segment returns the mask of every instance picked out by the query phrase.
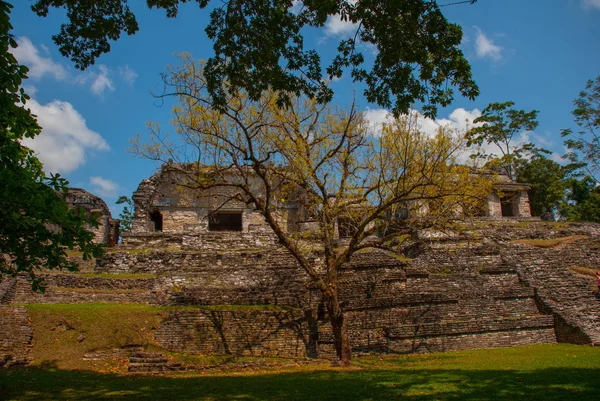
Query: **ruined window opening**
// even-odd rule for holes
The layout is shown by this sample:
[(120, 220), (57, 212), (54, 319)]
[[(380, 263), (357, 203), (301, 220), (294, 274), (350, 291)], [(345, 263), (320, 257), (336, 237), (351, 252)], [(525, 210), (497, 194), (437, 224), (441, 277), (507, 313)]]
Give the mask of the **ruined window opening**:
[(209, 218), (209, 231), (242, 231), (242, 212), (220, 212), (212, 214)]
[(150, 219), (154, 224), (154, 231), (157, 232), (162, 232), (163, 230), (163, 217), (159, 210), (154, 210), (150, 215)]
[(513, 217), (515, 216), (514, 209), (514, 198), (516, 198), (512, 195), (510, 195), (501, 198), (501, 208), (502, 216), (505, 217)]

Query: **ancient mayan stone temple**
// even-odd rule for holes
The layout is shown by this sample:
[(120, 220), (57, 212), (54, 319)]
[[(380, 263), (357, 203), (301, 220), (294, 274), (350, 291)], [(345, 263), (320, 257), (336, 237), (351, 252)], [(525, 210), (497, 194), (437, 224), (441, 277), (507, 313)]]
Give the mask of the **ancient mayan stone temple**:
[[(137, 246), (145, 244), (165, 244), (196, 248), (220, 246), (226, 250), (229, 246), (227, 239), (245, 243), (250, 247), (272, 244), (275, 240), (262, 215), (249, 205), (233, 198), (231, 193), (224, 189), (219, 190), (199, 191), (185, 186), (185, 178), (180, 169), (174, 169), (165, 164), (158, 172), (148, 179), (143, 180), (133, 195), (135, 206), (135, 217), (131, 233), (123, 233), (123, 241), (125, 245)], [(479, 213), (480, 217), (494, 219), (531, 217), (528, 194), (529, 186), (511, 181), (507, 176), (493, 175), (494, 188)], [(277, 203), (277, 216), (281, 227), (287, 232), (297, 231), (308, 232), (315, 229), (304, 213), (301, 202), (288, 201)], [(347, 231), (342, 218), (337, 223), (339, 237), (345, 237)], [(426, 210), (415, 210), (407, 213), (426, 213)]]
[[(234, 200), (223, 203), (224, 192), (199, 195), (180, 186), (177, 176), (164, 169), (141, 183), (134, 195), (136, 219), (131, 233), (123, 234), (124, 245), (113, 249), (84, 274), (43, 274), (48, 286), (45, 294), (33, 293), (25, 277), (0, 282), (0, 345), (0, 357), (14, 364), (27, 363), (34, 340), (23, 304), (104, 303), (158, 305), (166, 311), (153, 333), (154, 344), (170, 352), (304, 358), (334, 356), (332, 332), (320, 294), (287, 251), (280, 247), (261, 217), (250, 205)], [(377, 250), (356, 254), (340, 273), (341, 301), (346, 314), (354, 354), (428, 352), (561, 342), (600, 345), (600, 301), (594, 293), (594, 279), (577, 271), (600, 270), (600, 224), (547, 223), (530, 217), (525, 185), (500, 180), (496, 192), (488, 198), (487, 213), (458, 235), (425, 239), (404, 258)], [(309, 225), (296, 203), (280, 203), (279, 217), (288, 230), (304, 230)], [(170, 368), (163, 355), (151, 357), (164, 364), (153, 367), (123, 348), (122, 354), (129, 358), (131, 371), (162, 371)], [(320, 257), (317, 251), (312, 257), (317, 265)]]

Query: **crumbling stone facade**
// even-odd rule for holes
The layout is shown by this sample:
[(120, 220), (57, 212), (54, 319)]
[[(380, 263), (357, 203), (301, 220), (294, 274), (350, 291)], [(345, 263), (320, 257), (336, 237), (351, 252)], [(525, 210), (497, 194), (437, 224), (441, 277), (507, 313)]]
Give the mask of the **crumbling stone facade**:
[(528, 193), (530, 186), (514, 182), (504, 175), (500, 175), (496, 177), (496, 182), (494, 185), (494, 192), (487, 198), (487, 210), (484, 210), (484, 215), (494, 218), (511, 217), (532, 217)]
[[(253, 247), (265, 245), (276, 241), (264, 218), (253, 206), (236, 199), (234, 190), (227, 188), (201, 190), (190, 188), (185, 174), (167, 164), (151, 177), (142, 181), (132, 197), (135, 204), (134, 219), (131, 232), (123, 234), (123, 244), (133, 246), (144, 245), (170, 238), (173, 245), (188, 247), (226, 247), (230, 244), (226, 241), (222, 243), (211, 241), (210, 237), (202, 238), (208, 233), (224, 233), (223, 238), (238, 242), (240, 246)], [(275, 215), (284, 231), (295, 230), (297, 226), (297, 207), (292, 203), (279, 202)], [(259, 180), (252, 184), (260, 187)], [(235, 180), (234, 175), (226, 179)]]
[[(123, 234), (123, 243), (128, 246), (154, 246), (161, 245), (182, 247), (186, 249), (211, 249), (254, 248), (278, 243), (264, 218), (251, 204), (247, 204), (235, 198), (235, 189), (224, 187), (208, 190), (194, 189), (194, 180), (188, 180), (186, 170), (166, 163), (151, 177), (142, 181), (132, 197), (135, 204), (132, 232)], [(506, 176), (489, 173), (489, 179), (495, 181), (494, 188), (480, 211), (480, 216), (498, 220), (507, 217), (524, 218), (531, 218), (527, 185), (514, 183)], [(275, 214), (280, 226), (284, 232), (295, 232), (314, 233), (318, 231), (318, 225), (307, 217), (300, 200), (302, 196), (300, 191), (286, 201), (273, 201), (277, 205)], [(336, 222), (339, 238), (347, 237), (352, 231), (343, 217)], [(406, 217), (396, 216), (392, 218), (406, 218), (409, 213), (427, 213), (427, 208), (412, 211), (407, 204)], [(236, 175), (225, 176), (226, 181), (235, 182)], [(262, 186), (256, 178), (252, 184), (258, 189)], [(223, 233), (219, 242), (217, 233)], [(357, 207), (368, 207), (366, 204)]]
[(88, 229), (93, 232), (94, 236), (93, 242), (105, 244), (110, 247), (116, 245), (119, 239), (119, 220), (112, 218), (110, 210), (104, 200), (80, 188), (69, 188), (67, 194), (63, 196), (70, 208), (80, 210), (89, 215), (94, 214), (98, 215), (98, 227), (89, 226)]

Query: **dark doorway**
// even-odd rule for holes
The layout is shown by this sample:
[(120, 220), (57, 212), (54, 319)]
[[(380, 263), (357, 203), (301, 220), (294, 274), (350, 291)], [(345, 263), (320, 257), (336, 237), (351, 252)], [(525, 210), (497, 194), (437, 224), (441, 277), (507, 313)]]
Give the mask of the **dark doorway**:
[(242, 212), (220, 212), (212, 214), (209, 218), (209, 231), (242, 231)]
[(502, 216), (505, 217), (512, 217), (515, 215), (514, 212), (514, 196), (507, 196), (501, 198), (501, 206)]
[(154, 224), (154, 231), (157, 232), (162, 232), (163, 230), (163, 217), (159, 210), (154, 210), (150, 215), (150, 219)]

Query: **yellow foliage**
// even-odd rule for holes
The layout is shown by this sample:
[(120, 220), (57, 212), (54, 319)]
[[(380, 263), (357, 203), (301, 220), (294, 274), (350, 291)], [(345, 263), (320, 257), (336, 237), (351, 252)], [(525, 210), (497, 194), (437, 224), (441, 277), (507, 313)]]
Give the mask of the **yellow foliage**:
[[(260, 99), (252, 99), (243, 91), (235, 91), (223, 81), (222, 88), (230, 96), (225, 107), (216, 108), (207, 92), (208, 83), (203, 75), (204, 64), (184, 54), (179, 65), (169, 67), (164, 79), (168, 92), (163, 95), (177, 98), (172, 122), (178, 136), (177, 140), (172, 139), (157, 126), (150, 123), (150, 142), (144, 143), (138, 138), (134, 140), (132, 150), (136, 153), (154, 160), (171, 161), (172, 165), (181, 169), (197, 188), (204, 190), (231, 188), (220, 204), (236, 199), (252, 205), (263, 214), (283, 245), (289, 249), (313, 280), (321, 285), (322, 278), (309, 260), (310, 248), (302, 245), (307, 236), (282, 229), (275, 210), (282, 204), (296, 203), (300, 220), (318, 225), (318, 235), (311, 237), (320, 239), (325, 253), (325, 266), (336, 271), (355, 252), (367, 246), (366, 239), (372, 240), (377, 233), (381, 239), (391, 232), (413, 231), (420, 228), (443, 229), (451, 221), (477, 214), (491, 190), (492, 182), (489, 178), (475, 173), (458, 162), (461, 150), (466, 147), (463, 135), (441, 127), (433, 137), (421, 131), (415, 115), (390, 120), (375, 129), (354, 106), (343, 109), (317, 103), (307, 98), (292, 96), (289, 105), (282, 109), (277, 105), (278, 93), (265, 92)], [(341, 227), (351, 239), (342, 252), (335, 251), (337, 232)], [(334, 280), (334, 274), (324, 280)]]

